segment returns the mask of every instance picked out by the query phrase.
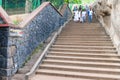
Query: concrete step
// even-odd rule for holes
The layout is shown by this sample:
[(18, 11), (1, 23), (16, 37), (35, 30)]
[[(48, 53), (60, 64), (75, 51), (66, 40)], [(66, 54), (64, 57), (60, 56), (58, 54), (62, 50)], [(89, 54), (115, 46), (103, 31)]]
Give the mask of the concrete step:
[[(79, 43), (113, 43), (111, 42), (111, 39), (108, 39), (107, 38), (105, 39), (105, 38), (96, 38), (95, 40), (94, 38), (58, 38), (56, 39), (57, 41), (56, 42), (60, 42), (61, 41), (67, 42), (68, 41), (68, 42), (79, 42)], [(66, 41), (66, 40), (68, 40)], [(89, 40), (88, 40), (89, 39)]]
[(80, 46), (84, 45), (97, 46), (113, 46), (113, 44), (111, 43), (93, 43), (95, 42), (91, 43), (89, 43), (81, 42), (83, 43), (79, 42), (71, 41), (72, 42), (65, 40), (67, 41), (58, 41), (54, 42), (54, 44), (59, 45), (69, 44), (73, 44), (82, 45)]
[(95, 34), (102, 33), (104, 34), (107, 33), (102, 30), (89, 29), (83, 29), (79, 30), (75, 29), (77, 30), (73, 29), (69, 30), (71, 29), (62, 31), (62, 33), (92, 33), (92, 35), (95, 31)]
[(86, 38), (87, 39), (82, 38), (80, 39), (57, 39), (55, 40), (62, 41), (72, 41), (70, 42), (74, 41), (72, 42), (79, 41), (106, 41), (110, 42), (112, 40), (110, 39), (90, 39), (90, 40)]
[(107, 37), (86, 37), (82, 36), (84, 37), (59, 37), (56, 39), (101, 39), (99, 40), (104, 39), (111, 39)]
[(37, 70), (36, 74), (44, 74), (49, 75), (62, 76), (73, 77), (84, 78), (91, 79), (95, 80), (93, 79), (99, 80), (97, 79), (108, 80), (119, 80), (120, 78), (120, 76), (119, 75), (115, 75), (105, 74), (104, 75), (102, 74), (96, 73), (98, 74), (94, 73), (80, 72), (74, 72), (64, 71), (50, 70), (44, 69), (40, 69), (42, 70)]
[(111, 63), (113, 64), (105, 62), (98, 63), (100, 62), (89, 62), (85, 61), (87, 62), (83, 61), (85, 62), (81, 61), (76, 61), (62, 60), (54, 60), (50, 59), (47, 59), (43, 60), (44, 65), (45, 64), (49, 64), (62, 65), (75, 66), (89, 67), (93, 67), (104, 68), (116, 69), (120, 69), (120, 63)]
[(29, 80), (94, 80), (92, 79), (79, 78), (71, 77), (62, 76), (58, 76), (54, 75), (56, 76), (52, 75), (46, 75), (42, 74), (38, 75), (40, 74), (36, 74)]
[(89, 37), (87, 38), (92, 37), (94, 38), (95, 37), (106, 37), (111, 38), (107, 35), (98, 35), (100, 36), (96, 35), (88, 35), (90, 36), (84, 35), (58, 35), (58, 37), (69, 37), (67, 38), (74, 37), (79, 37), (77, 38), (82, 37)]
[(70, 28), (72, 29), (64, 30), (63, 29), (62, 33), (73, 33), (71, 32), (76, 33), (94, 33), (95, 31), (96, 34), (101, 33), (106, 33), (102, 30), (92, 29), (87, 28), (89, 29), (85, 28), (87, 29), (83, 28), (79, 29), (80, 28), (76, 29)]
[(54, 55), (58, 56), (56, 55), (61, 56), (73, 56), (86, 57), (90, 57), (103, 58), (120, 58), (120, 56), (119, 56), (115, 54), (102, 54), (88, 53), (82, 53), (68, 52), (49, 52), (48, 56), (49, 55)]
[(78, 30), (78, 32), (76, 29), (75, 31), (71, 31), (67, 32), (65, 31), (61, 33), (63, 34), (67, 34), (65, 33), (74, 34), (72, 33), (76, 34), (85, 33), (86, 34), (90, 33), (91, 34), (99, 34), (97, 33), (102, 34), (106, 34), (106, 33), (102, 31), (98, 31), (90, 30), (91, 31), (85, 30), (81, 30), (83, 31)]
[(63, 36), (59, 35), (58, 37), (63, 38), (111, 38), (108, 36)]
[[(71, 27), (67, 26), (65, 27), (64, 27), (63, 31), (72, 30), (74, 31), (77, 30), (89, 29), (92, 30), (92, 29), (96, 30), (100, 31), (98, 30), (103, 30), (101, 31), (106, 30), (104, 28), (100, 27), (79, 27), (75, 26), (77, 27)], [(90, 30), (88, 30), (88, 31), (89, 31)]]
[(48, 50), (53, 51), (58, 52), (56, 51), (61, 52), (82, 52), (80, 53), (84, 52), (83, 53), (85, 52), (88, 53), (86, 52), (91, 53), (117, 53), (117, 51), (115, 50), (93, 50), (81, 49), (74, 49), (68, 48), (70, 49), (64, 48), (51, 48)]
[(113, 52), (109, 53), (111, 52), (105, 52), (107, 53), (103, 52), (105, 53), (100, 52), (102, 53), (98, 52), (97, 53), (95, 52), (89, 52), (91, 51), (86, 52), (82, 51), (84, 52), (77, 52), (65, 51), (54, 51), (50, 50), (47, 52), (54, 53), (76, 53), (81, 54), (79, 53), (88, 54), (105, 54), (109, 55), (110, 54), (114, 54), (119, 56), (118, 53), (111, 53)]
[(64, 27), (63, 32), (68, 31), (83, 31), (81, 30), (86, 31), (100, 31), (104, 32), (104, 29), (99, 27), (95, 28), (91, 28), (87, 27), (89, 28), (81, 27), (82, 28), (76, 27), (77, 28), (71, 27)]
[(88, 41), (95, 40), (100, 40), (98, 41), (102, 40), (106, 41), (110, 41), (112, 39), (106, 38), (59, 38), (58, 36), (57, 40), (69, 40), (67, 41), (72, 40), (78, 40), (76, 41), (80, 40), (78, 41), (85, 40), (90, 40)]
[(90, 50), (88, 49), (94, 50), (92, 49), (103, 50), (116, 50), (116, 48), (108, 46), (103, 47), (105, 46), (84, 46), (72, 45), (52, 45), (52, 48), (66, 48), (79, 49), (85, 49)]
[(120, 75), (120, 69), (114, 69), (100, 68), (87, 67), (73, 66), (69, 66), (65, 65), (67, 66), (61, 65), (57, 65), (47, 64), (43, 64), (39, 66), (41, 67), (38, 69), (46, 69), (51, 70), (55, 70), (62, 71), (60, 70), (65, 71), (78, 72), (82, 72), (95, 73), (107, 74)]
[(62, 41), (61, 43), (59, 42), (54, 42), (54, 45), (68, 45), (73, 46), (71, 45), (76, 46), (74, 45), (79, 46), (105, 46), (103, 47), (107, 46), (114, 47), (114, 45), (113, 44), (109, 44), (105, 43), (106, 44), (98, 43), (94, 44), (96, 43), (91, 44), (93, 43), (79, 43), (75, 42), (77, 43), (72, 42), (68, 42), (70, 41), (66, 42)]
[(67, 33), (69, 34), (59, 34), (62, 36), (71, 36), (69, 35), (74, 36), (104, 36), (106, 34), (97, 34), (99, 35), (91, 34), (71, 34)]
[(70, 60), (75, 61), (82, 61), (95, 62), (101, 62), (114, 63), (120, 63), (120, 59), (116, 58), (112, 58), (98, 57), (93, 57), (87, 56), (89, 57), (76, 56), (69, 56), (59, 55), (61, 56), (57, 55), (48, 55), (47, 54), (46, 59), (61, 60), (67, 60), (72, 61)]
[(68, 28), (70, 27), (65, 27), (63, 31), (63, 32), (68, 31), (74, 31), (72, 32), (77, 31), (89, 31), (87, 32), (92, 31), (100, 31), (105, 32), (103, 30), (105, 29), (99, 28), (78, 28), (80, 27), (76, 28), (72, 28), (74, 27)]
[(64, 44), (60, 43), (61, 44), (55, 44), (55, 43), (52, 45), (60, 45), (67, 46), (65, 45), (70, 46), (83, 46), (83, 48), (86, 47), (94, 48), (95, 47), (104, 47), (102, 48), (107, 47), (113, 47), (114, 49), (114, 46), (102, 45), (83, 45), (75, 43), (68, 43)]
[(62, 34), (84, 34), (82, 33), (87, 34), (107, 34), (105, 32), (101, 31), (102, 32), (94, 31), (70, 31), (68, 32), (64, 31), (66, 32), (62, 32)]
[(77, 40), (71, 40), (73, 41), (67, 40), (68, 41), (64, 40), (58, 40), (54, 42), (62, 42), (60, 41), (64, 42), (68, 42), (79, 43), (112, 43), (111, 40), (107, 41), (103, 40), (102, 41), (98, 40), (89, 40), (91, 41), (85, 40), (87, 41), (81, 40), (83, 41)]
[[(71, 29), (76, 30), (89, 29), (93, 29), (100, 30), (104, 30), (104, 28), (96, 26), (94, 27), (84, 27), (80, 26), (82, 27), (76, 27), (78, 26), (74, 27), (76, 26), (72, 27), (67, 26), (63, 28), (65, 29), (63, 30), (73, 30)], [(85, 26), (85, 25), (84, 24), (84, 26)]]
[(100, 34), (88, 33), (70, 33), (72, 34), (68, 33), (62, 33), (59, 35), (66, 36), (64, 35), (68, 36), (72, 35), (72, 36), (76, 35), (74, 36), (90, 36), (88, 35), (93, 36), (104, 36), (106, 34), (98, 33)]

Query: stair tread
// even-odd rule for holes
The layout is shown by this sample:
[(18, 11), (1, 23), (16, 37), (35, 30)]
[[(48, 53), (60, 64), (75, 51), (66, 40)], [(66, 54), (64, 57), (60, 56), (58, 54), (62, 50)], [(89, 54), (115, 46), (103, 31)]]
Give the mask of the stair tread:
[[(115, 69), (103, 68), (99, 68), (93, 67), (95, 68), (91, 67), (87, 67), (75, 66), (69, 66), (65, 65), (67, 66), (63, 65), (59, 65), (49, 64), (42, 64), (41, 66), (40, 64), (40, 69), (46, 67), (50, 68), (48, 67), (55, 69), (53, 68), (58, 68), (60, 70), (65, 69), (69, 69), (70, 70), (71, 69), (72, 71), (72, 69), (80, 71), (78, 70), (86, 70), (87, 71), (88, 70), (92, 72), (92, 69), (94, 71), (98, 71), (102, 72), (106, 71), (104, 72), (111, 72), (109, 73), (113, 72), (114, 73), (115, 72), (119, 74), (120, 76), (120, 69)], [(62, 69), (60, 69), (60, 68), (61, 68)]]
[(87, 38), (92, 39), (111, 39), (107, 37), (59, 37), (56, 39), (89, 39)]
[(56, 75), (59, 74), (64, 75), (68, 76), (66, 75), (73, 76), (78, 76), (83, 77), (81, 76), (92, 78), (103, 78), (106, 79), (104, 78), (109, 79), (120, 79), (120, 75), (114, 75), (108, 74), (110, 75), (106, 74), (102, 75), (104, 74), (95, 73), (91, 73), (79, 72), (74, 72), (64, 71), (50, 70), (44, 69), (40, 69), (42, 70), (37, 70), (36, 74), (37, 72), (37, 74), (44, 73), (54, 74)]
[(58, 44), (54, 45), (56, 44), (52, 45), (52, 47), (63, 47), (61, 48), (66, 47), (72, 48), (70, 47), (75, 48), (100, 48), (103, 49), (101, 48), (106, 49), (116, 49), (114, 47), (106, 46), (85, 46), (73, 45), (56, 45)]
[[(111, 41), (81, 41), (77, 40), (79, 41), (76, 40), (74, 41), (65, 41), (63, 42), (67, 42), (80, 43), (111, 43)], [(62, 42), (64, 41), (58, 40), (55, 42)]]
[[(62, 40), (60, 39), (65, 40), (85, 40), (89, 38), (56, 38), (58, 39), (56, 40)], [(111, 40), (108, 38), (90, 38), (88, 39), (91, 40)]]
[(113, 44), (92, 44), (86, 43), (82, 44), (84, 43), (74, 42), (68, 42), (70, 41), (67, 42), (61, 41), (61, 43), (56, 42), (53, 44), (58, 45), (77, 45), (86, 46), (84, 45), (89, 46), (109, 46), (113, 47)]
[(90, 52), (86, 53), (78, 52), (74, 52), (66, 51), (68, 52), (60, 51), (49, 51), (49, 53), (60, 54), (70, 54), (83, 55), (99, 55), (103, 56), (101, 55), (106, 56), (114, 56), (112, 57), (116, 56), (114, 57), (119, 57), (120, 55), (119, 55), (115, 53), (98, 53), (100, 54), (94, 53), (88, 53)]
[(89, 51), (93, 51), (106, 52), (110, 52), (117, 53), (117, 51), (115, 50), (95, 50), (97, 49), (93, 50), (81, 49), (77, 49), (65, 48), (50, 48), (50, 50), (59, 50), (64, 51), (62, 50), (71, 51), (87, 51), (85, 52)]
[(87, 42), (83, 42), (71, 41), (72, 42), (66, 41), (56, 41), (55, 44), (62, 44), (60, 43), (65, 44), (72, 43), (73, 44), (77, 43), (82, 45), (83, 44), (92, 45), (96, 45), (94, 44), (99, 45), (110, 45), (110, 46), (114, 44), (110, 43), (99, 43), (89, 42), (91, 43)]
[(52, 45), (52, 46), (56, 46), (69, 47), (84, 47), (87, 48), (85, 47), (97, 48), (112, 48), (116, 49), (114, 47), (108, 46), (86, 46), (74, 45), (54, 45), (56, 44)]
[(37, 74), (30, 79), (31, 80), (94, 80), (92, 79), (79, 78), (75, 78), (74, 76), (74, 78), (70, 77), (58, 76), (51, 75), (53, 76), (49, 75), (47, 75), (41, 74), (42, 75)]
[(47, 62), (53, 62), (62, 63), (75, 64), (81, 64), (94, 65), (107, 66), (115, 66), (120, 68), (120, 63), (110, 63), (104, 62), (100, 63), (96, 62), (91, 62), (83, 61), (85, 62), (81, 61), (75, 61), (63, 60), (57, 60), (47, 59), (42, 61)]
[(63, 56), (65, 55), (61, 56), (51, 55), (47, 55), (46, 58), (55, 58), (59, 59), (60, 58), (69, 59), (73, 59), (80, 60), (78, 59), (83, 60), (91, 60), (95, 61), (93, 60), (104, 61), (115, 61), (119, 62), (120, 60), (120, 59), (116, 58), (101, 58), (97, 57), (99, 58), (93, 57), (84, 57), (72, 56)]
[(82, 38), (86, 37), (89, 38), (89, 37), (93, 38), (97, 37), (98, 38), (111, 38), (109, 36), (63, 36), (59, 35), (58, 37), (63, 38), (81, 38), (82, 37)]

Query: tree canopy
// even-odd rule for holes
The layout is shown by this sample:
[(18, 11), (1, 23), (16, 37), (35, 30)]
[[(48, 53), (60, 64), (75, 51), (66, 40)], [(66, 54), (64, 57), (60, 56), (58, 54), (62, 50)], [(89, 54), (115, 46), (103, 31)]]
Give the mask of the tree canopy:
[(81, 4), (83, 2), (80, 0), (64, 0), (64, 2), (69, 3), (74, 3)]
[(90, 3), (96, 0), (64, 0), (65, 3), (75, 4), (79, 4)]

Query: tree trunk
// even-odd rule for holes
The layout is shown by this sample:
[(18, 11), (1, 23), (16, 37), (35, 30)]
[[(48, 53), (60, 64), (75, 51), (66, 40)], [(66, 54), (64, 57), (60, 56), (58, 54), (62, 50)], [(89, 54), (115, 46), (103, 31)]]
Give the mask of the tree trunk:
[(32, 0), (26, 0), (25, 13), (30, 13), (32, 10)]

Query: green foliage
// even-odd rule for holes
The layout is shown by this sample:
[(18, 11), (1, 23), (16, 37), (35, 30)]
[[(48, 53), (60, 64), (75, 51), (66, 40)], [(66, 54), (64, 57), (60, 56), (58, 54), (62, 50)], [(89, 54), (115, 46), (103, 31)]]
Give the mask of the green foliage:
[(32, 8), (33, 10), (40, 6), (41, 2), (40, 0), (31, 0), (32, 4)]
[(59, 8), (64, 2), (64, 0), (47, 0), (45, 1), (49, 1), (57, 8)]
[(65, 3), (75, 4), (79, 4), (90, 3), (96, 0), (64, 0)]
[(38, 47), (37, 46), (35, 50), (34, 48), (34, 52), (33, 50), (32, 55), (38, 53), (41, 49), (42, 51), (42, 49), (44, 45), (42, 42)]
[(24, 8), (25, 6), (25, 0), (3, 0), (2, 3), (2, 7), (6, 9), (12, 9), (15, 8), (13, 9), (18, 8)]
[(13, 20), (13, 22), (16, 26), (17, 25), (23, 20), (22, 18), (17, 16), (15, 20)]
[(12, 0), (13, 3), (17, 3), (19, 0)]
[(65, 3), (70, 3), (77, 4), (81, 4), (82, 2), (82, 0), (64, 0)]
[(43, 49), (44, 45), (42, 42), (38, 47), (37, 46), (35, 50), (34, 48), (34, 50), (30, 56), (28, 56), (28, 57), (23, 64), (22, 67), (23, 68), (28, 61), (32, 59), (30, 58), (35, 54), (37, 54)]
[(94, 2), (96, 0), (83, 0), (82, 2), (83, 4), (88, 3)]
[(19, 21), (15, 20), (12, 22), (16, 25), (20, 24), (19, 23)]

